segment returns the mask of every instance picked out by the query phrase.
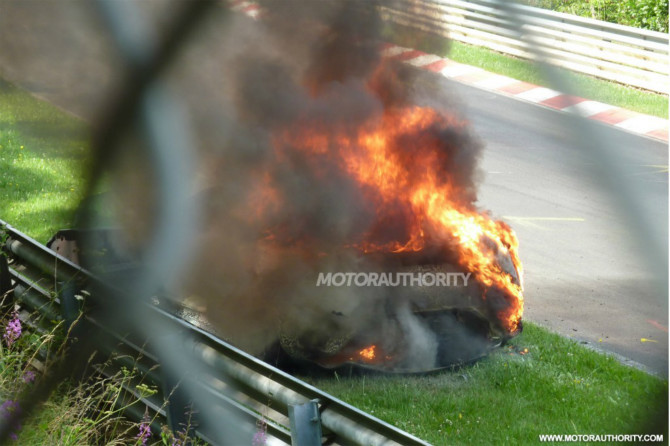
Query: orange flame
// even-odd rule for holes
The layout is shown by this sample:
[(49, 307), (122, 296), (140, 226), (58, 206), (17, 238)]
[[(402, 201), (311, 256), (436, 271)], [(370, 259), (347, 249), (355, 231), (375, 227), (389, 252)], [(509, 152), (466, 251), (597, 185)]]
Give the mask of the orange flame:
[(358, 354), (361, 359), (370, 361), (375, 359), (376, 355), (375, 351), (376, 349), (376, 345), (372, 345), (359, 351)]
[[(280, 158), (288, 150), (300, 149), (317, 169), (321, 162), (335, 163), (359, 184), (366, 198), (376, 205), (377, 222), (363, 239), (352, 244), (364, 252), (388, 252), (421, 251), (427, 246), (444, 246), (446, 251), (456, 253), (454, 262), (464, 270), (471, 273), (482, 288), (482, 299), (493, 288), (503, 294), (506, 304), (497, 314), (503, 328), (511, 333), (516, 331), (523, 313), (522, 268), (518, 255), (518, 241), (514, 232), (505, 222), (493, 220), (488, 214), (478, 211), (472, 204), (473, 191), (443, 173), (443, 165), (455, 162), (434, 135), (466, 128), (466, 123), (432, 109), (415, 106), (388, 109), (381, 118), (363, 122), (355, 129), (340, 130), (325, 128), (322, 123), (310, 122), (309, 116), (275, 135), (274, 145)], [(399, 219), (404, 221), (404, 239), (389, 240), (380, 235), (389, 223)], [(503, 268), (500, 261), (506, 257), (510, 259), (516, 272), (516, 278)], [(360, 352), (374, 354), (374, 346)]]

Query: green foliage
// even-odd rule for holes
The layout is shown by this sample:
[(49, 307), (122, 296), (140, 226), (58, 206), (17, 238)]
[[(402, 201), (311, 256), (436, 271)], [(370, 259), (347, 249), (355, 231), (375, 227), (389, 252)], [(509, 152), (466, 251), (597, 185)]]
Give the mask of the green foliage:
[(668, 32), (668, 0), (538, 0), (517, 0), (522, 3), (529, 5), (604, 21), (645, 29), (662, 32)]
[(627, 25), (662, 32), (668, 32), (668, 0), (629, 0), (615, 2), (617, 6), (617, 12), (618, 22)]
[[(85, 446), (94, 444), (117, 445), (144, 444), (137, 432), (146, 432), (147, 445), (200, 445), (202, 442), (192, 442), (181, 432), (172, 432), (165, 426), (158, 432), (150, 432), (149, 427), (155, 420), (147, 418), (139, 423), (130, 421), (123, 416), (127, 408), (142, 404), (139, 398), (153, 396), (159, 391), (155, 386), (143, 382), (135, 366), (118, 368), (114, 365), (121, 357), (113, 357), (99, 365), (92, 355), (88, 370), (97, 370), (84, 381), (64, 381), (38, 411), (21, 425), (14, 425), (10, 431), (10, 438), (18, 444), (39, 445)], [(63, 351), (65, 338), (62, 323), (54, 325), (51, 332), (38, 334), (34, 325), (41, 316), (22, 313), (21, 320), (11, 307), (5, 314), (0, 315), (0, 419), (17, 410), (21, 410), (21, 400), (50, 369)], [(132, 397), (123, 389), (134, 388), (139, 397)], [(42, 353), (46, 350), (56, 352), (48, 361)], [(21, 332), (8, 340), (5, 334)]]

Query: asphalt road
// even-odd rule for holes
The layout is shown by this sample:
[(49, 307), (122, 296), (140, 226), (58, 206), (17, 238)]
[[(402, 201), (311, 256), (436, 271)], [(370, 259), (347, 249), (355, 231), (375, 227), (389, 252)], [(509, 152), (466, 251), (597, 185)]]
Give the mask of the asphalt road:
[[(419, 75), (420, 90), (433, 91), (432, 97), (444, 97), (457, 103), (486, 146), (481, 164), (484, 174), (480, 187), (479, 204), (510, 223), (519, 236), (521, 257), (525, 271), (525, 318), (586, 344), (621, 355), (622, 360), (665, 376), (668, 372), (668, 317), (667, 266), (659, 268), (658, 257), (649, 256), (655, 250), (667, 260), (668, 248), (668, 152), (666, 144), (595, 123), (580, 129), (582, 123), (555, 111), (449, 81), (428, 73)], [(622, 195), (630, 193), (634, 208), (622, 207)], [(643, 227), (628, 225), (631, 216), (638, 217)], [(654, 246), (645, 245), (641, 235), (648, 235)], [(593, 149), (598, 143), (602, 151), (593, 156)]]

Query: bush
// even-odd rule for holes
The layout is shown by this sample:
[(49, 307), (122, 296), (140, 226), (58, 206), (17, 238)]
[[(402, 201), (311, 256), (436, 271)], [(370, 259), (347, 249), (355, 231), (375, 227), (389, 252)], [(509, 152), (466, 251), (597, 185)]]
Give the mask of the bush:
[(619, 23), (640, 28), (663, 32), (668, 32), (668, 0), (627, 0), (614, 2), (616, 4)]
[(518, 0), (523, 4), (572, 14), (584, 17), (588, 17), (608, 22), (661, 32), (668, 32), (668, 0), (537, 0)]

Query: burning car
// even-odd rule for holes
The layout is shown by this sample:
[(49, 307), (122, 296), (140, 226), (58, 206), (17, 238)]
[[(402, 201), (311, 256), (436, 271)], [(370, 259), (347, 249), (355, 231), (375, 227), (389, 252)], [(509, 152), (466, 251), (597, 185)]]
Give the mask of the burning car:
[[(259, 163), (244, 165), (247, 187), (235, 188), (242, 196), (229, 197), (221, 185), (213, 186), (204, 202), (223, 203), (214, 210), (202, 250), (212, 256), (193, 269), (197, 277), (188, 288), (200, 296), (216, 292), (226, 297), (207, 306), (212, 318), (225, 337), (275, 363), (302, 361), (330, 368), (353, 364), (376, 370), (405, 372), (432, 369), (468, 362), (520, 331), (523, 308), (522, 267), (518, 254), (518, 241), (511, 227), (476, 207), (477, 158), (481, 148), (466, 121), (447, 111), (413, 104), (388, 92), (395, 74), (380, 66), (370, 72), (370, 78), (346, 82), (309, 83), (305, 93), (288, 77), (282, 80), (290, 85), (275, 88), (292, 93), (286, 110), (276, 103), (269, 110), (263, 96), (257, 106), (245, 95), (241, 117), (264, 130), (264, 144)], [(344, 272), (382, 274), (464, 274), (471, 280), (449, 286), (318, 286), (319, 276)], [(235, 253), (234, 262), (220, 261), (220, 252)], [(272, 66), (276, 78), (282, 79), (280, 67)], [(216, 232), (217, 223), (234, 232)], [(231, 277), (228, 285), (220, 285), (224, 277)], [(253, 83), (254, 75), (243, 79)]]
[[(468, 362), (520, 331), (523, 311), (523, 273), (515, 233), (505, 222), (497, 220), (477, 205), (478, 163), (483, 146), (466, 120), (450, 105), (414, 91), (411, 76), (381, 58), (377, 19), (356, 9), (359, 2), (327, 2), (291, 8), (289, 2), (281, 2), (260, 21), (228, 26), (233, 36), (242, 31), (245, 42), (225, 57), (219, 69), (196, 70), (204, 78), (190, 79), (184, 101), (191, 104), (202, 148), (200, 174), (193, 195), (205, 211), (192, 260), (177, 293), (200, 303), (205, 318), (217, 334), (243, 349), (276, 363), (286, 359), (332, 368), (348, 364), (389, 372), (423, 371)], [(122, 167), (114, 187), (123, 204), (118, 214), (132, 245), (148, 235), (140, 228), (151, 228), (151, 194), (140, 169), (135, 169), (137, 182)], [(319, 276), (326, 274), (464, 274), (469, 280), (444, 286), (389, 286), (319, 286)], [(217, 41), (218, 28), (205, 40), (217, 50), (226, 46)], [(319, 20), (301, 15), (305, 11), (319, 15)]]

